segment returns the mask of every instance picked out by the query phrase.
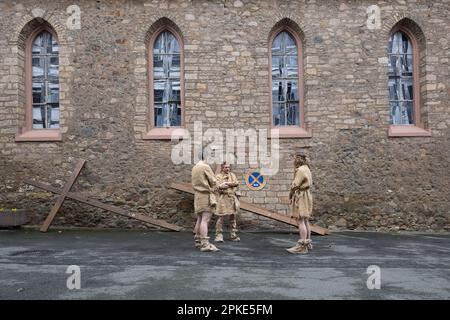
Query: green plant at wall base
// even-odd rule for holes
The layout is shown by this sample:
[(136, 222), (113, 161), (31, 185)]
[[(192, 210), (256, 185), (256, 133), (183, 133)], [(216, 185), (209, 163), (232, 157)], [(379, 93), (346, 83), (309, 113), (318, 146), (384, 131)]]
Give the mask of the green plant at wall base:
[[(11, 208), (11, 212), (15, 212), (13, 213), (17, 212), (17, 208)], [(0, 213), (5, 212), (5, 208), (0, 208)]]

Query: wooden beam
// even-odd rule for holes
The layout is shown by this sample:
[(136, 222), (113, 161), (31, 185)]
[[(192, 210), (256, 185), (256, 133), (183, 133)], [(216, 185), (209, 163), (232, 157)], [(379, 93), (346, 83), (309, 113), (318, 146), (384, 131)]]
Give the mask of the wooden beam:
[(69, 179), (66, 183), (57, 200), (46, 219), (41, 227), (40, 232), (47, 232), (48, 229), (57, 213), (61, 207), (65, 199), (67, 194), (75, 182), (83, 167), (86, 161), (82, 159), (83, 160), (79, 160), (72, 174)]
[[(297, 227), (298, 225), (295, 219), (289, 217), (266, 209), (244, 201), (240, 201), (240, 208), (246, 211), (248, 211), (267, 218), (271, 219), (291, 225)], [(172, 184), (170, 187), (173, 189), (187, 193), (194, 194), (194, 191), (190, 183), (181, 183), (183, 184), (178, 183), (179, 184)], [(322, 235), (326, 235), (330, 233), (328, 229), (315, 225), (311, 225), (311, 231), (317, 234)]]
[[(131, 213), (128, 211), (120, 208), (105, 204), (99, 201), (88, 198), (71, 192), (66, 192), (65, 197), (73, 199), (89, 205), (93, 206), (124, 216), (144, 222), (174, 231), (179, 231), (183, 228), (169, 223), (163, 220), (157, 219), (152, 218), (142, 214), (136, 213)], [(42, 183), (29, 179), (24, 179), (25, 183), (29, 184), (42, 189), (58, 194), (62, 194), (64, 191), (46, 184)]]

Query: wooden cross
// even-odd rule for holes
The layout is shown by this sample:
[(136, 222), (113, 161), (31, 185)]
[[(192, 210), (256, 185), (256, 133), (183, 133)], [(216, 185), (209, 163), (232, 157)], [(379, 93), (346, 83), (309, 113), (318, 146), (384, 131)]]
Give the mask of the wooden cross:
[[(253, 204), (240, 200), (240, 208), (246, 211), (251, 212), (264, 217), (288, 224), (293, 226), (298, 227), (298, 221), (285, 215), (270, 211), (262, 207), (257, 206)], [(194, 191), (191, 184), (187, 183), (176, 183), (169, 186), (173, 189), (187, 193), (194, 194)], [(326, 235), (330, 233), (328, 229), (315, 225), (311, 225), (311, 231), (317, 234), (322, 235)]]
[(49, 227), (66, 198), (69, 198), (75, 200), (121, 215), (174, 231), (180, 231), (182, 228), (159, 219), (155, 219), (142, 214), (135, 213), (131, 213), (126, 210), (102, 203), (102, 202), (84, 197), (71, 192), (69, 192), (78, 177), (86, 161), (81, 159), (77, 164), (71, 176), (62, 190), (53, 187), (47, 184), (42, 183), (29, 179), (25, 179), (25, 183), (29, 184), (34, 186), (59, 195), (55, 204), (40, 229), (41, 232), (47, 232)]
[(82, 159), (77, 164), (72, 174), (69, 179), (66, 183), (56, 202), (52, 208), (49, 214), (41, 227), (40, 232), (47, 232), (48, 229), (57, 213), (58, 212), (67, 196), (67, 194), (70, 190), (78, 177), (86, 161)]

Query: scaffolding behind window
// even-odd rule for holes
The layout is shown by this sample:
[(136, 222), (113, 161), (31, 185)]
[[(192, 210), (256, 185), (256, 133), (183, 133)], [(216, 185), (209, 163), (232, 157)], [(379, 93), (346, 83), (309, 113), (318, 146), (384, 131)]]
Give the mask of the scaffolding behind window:
[(393, 34), (389, 39), (388, 50), (389, 84), (390, 119), (391, 124), (398, 125), (405, 125), (414, 124), (414, 113), (413, 82), (413, 51), (412, 44), (409, 38), (405, 33), (398, 31)]
[(276, 126), (285, 126), (294, 125), (298, 126), (300, 124), (299, 113), (299, 90), (298, 57), (298, 50), (296, 42), (293, 36), (288, 31), (281, 31), (274, 39), (272, 43), (272, 106), (273, 124)]
[(54, 129), (59, 128), (59, 49), (57, 41), (49, 31), (43, 31), (37, 35), (33, 42), (32, 47), (32, 109), (33, 129)]
[(161, 33), (155, 41), (153, 51), (153, 77), (154, 109), (154, 123), (155, 127), (160, 127), (181, 126), (181, 82), (180, 78), (181, 70), (181, 59), (180, 46), (176, 37), (171, 32), (166, 30)]

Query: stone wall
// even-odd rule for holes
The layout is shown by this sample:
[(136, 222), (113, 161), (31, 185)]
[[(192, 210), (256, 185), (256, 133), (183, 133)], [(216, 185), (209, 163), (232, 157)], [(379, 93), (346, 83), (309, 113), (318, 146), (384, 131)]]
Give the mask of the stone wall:
[[(381, 29), (372, 30), (367, 27), (367, 7), (375, 3), (371, 1), (275, 1), (156, 1), (148, 0), (16, 1), (0, 1), (0, 206), (22, 208), (29, 211), (32, 224), (41, 224), (55, 200), (55, 195), (25, 185), (23, 178), (32, 178), (62, 187), (78, 159), (87, 159), (87, 164), (73, 190), (87, 196), (189, 227), (192, 223), (193, 197), (168, 189), (169, 183), (189, 181), (191, 165), (172, 165), (171, 156), (172, 142), (165, 140), (143, 140), (148, 118), (147, 41), (156, 26), (166, 23), (176, 27), (183, 39), (185, 71), (185, 127), (192, 131), (194, 121), (202, 121), (204, 129), (217, 128), (269, 129), (270, 123), (268, 40), (275, 27), (283, 23), (296, 29), (303, 43), (305, 103), (305, 119), (313, 138), (293, 138), (280, 140), (281, 161), (279, 173), (271, 178), (263, 191), (251, 191), (242, 183), (249, 166), (235, 167), (245, 200), (283, 213), (287, 212), (288, 188), (293, 176), (292, 155), (300, 148), (306, 148), (311, 156), (314, 181), (315, 223), (332, 229), (405, 230), (448, 231), (450, 226), (450, 138), (449, 81), (450, 3), (446, 1), (377, 1), (381, 11)], [(62, 142), (15, 142), (15, 135), (25, 123), (25, 84), (23, 43), (32, 25), (47, 22), (57, 33), (61, 48), (60, 61)], [(421, 112), (424, 123), (432, 133), (431, 137), (388, 137), (389, 119), (386, 54), (388, 34), (397, 23), (412, 24), (423, 33), (420, 63)], [(55, 221), (55, 225), (101, 227), (143, 227), (142, 224), (68, 200)], [(255, 229), (279, 228), (283, 226), (249, 214), (242, 214), (242, 226)], [(76, 3), (81, 9), (81, 30), (68, 29), (66, 7)]]

